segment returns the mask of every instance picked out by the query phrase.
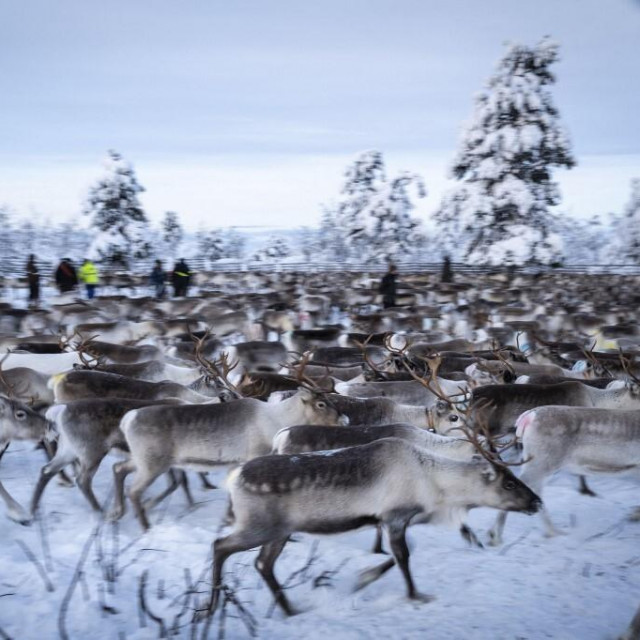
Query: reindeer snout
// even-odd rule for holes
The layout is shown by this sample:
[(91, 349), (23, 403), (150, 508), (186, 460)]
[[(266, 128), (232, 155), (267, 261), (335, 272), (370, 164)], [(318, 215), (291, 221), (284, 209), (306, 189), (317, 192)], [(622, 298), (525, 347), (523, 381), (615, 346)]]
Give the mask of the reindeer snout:
[(344, 414), (341, 414), (338, 419), (338, 425), (341, 426), (348, 426), (350, 421), (348, 416)]
[(533, 515), (541, 509), (543, 505), (542, 500), (536, 496), (531, 500), (528, 509), (524, 512), (529, 515)]

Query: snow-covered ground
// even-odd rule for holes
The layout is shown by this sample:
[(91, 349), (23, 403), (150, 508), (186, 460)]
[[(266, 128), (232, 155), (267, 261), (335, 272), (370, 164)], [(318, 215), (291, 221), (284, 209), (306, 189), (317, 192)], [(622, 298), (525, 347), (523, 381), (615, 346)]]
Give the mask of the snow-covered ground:
[[(640, 504), (637, 486), (617, 479), (600, 478), (589, 481), (600, 497), (594, 498), (578, 495), (576, 479), (560, 474), (547, 489), (545, 498), (554, 520), (568, 535), (544, 539), (538, 516), (510, 515), (505, 532), (505, 545), (500, 548), (470, 549), (454, 530), (420, 525), (410, 529), (411, 563), (418, 588), (437, 597), (432, 603), (419, 605), (406, 601), (401, 576), (396, 568), (361, 592), (351, 593), (357, 571), (376, 565), (382, 558), (368, 553), (374, 534), (370, 529), (332, 537), (299, 536), (287, 546), (275, 568), (280, 580), (290, 587), (287, 593), (301, 614), (289, 620), (273, 609), (270, 594), (253, 567), (254, 551), (232, 556), (227, 564), (227, 581), (244, 612), (228, 601), (223, 628), (219, 610), (209, 630), (209, 637), (244, 638), (253, 619), (258, 637), (274, 639), (453, 638), (518, 638), (597, 639), (616, 638), (628, 624), (640, 600), (640, 524), (626, 521), (631, 508)], [(65, 488), (54, 479), (45, 492), (39, 521), (28, 528), (0, 518), (0, 638), (142, 639), (159, 637), (159, 624), (140, 615), (141, 576), (146, 575), (145, 599), (149, 610), (169, 627), (176, 624), (177, 638), (201, 637), (203, 625), (194, 630), (191, 620), (194, 597), (185, 602), (189, 581), (203, 603), (209, 589), (211, 541), (217, 534), (226, 503), (226, 492), (202, 490), (197, 476), (191, 476), (197, 506), (191, 511), (179, 492), (151, 513), (152, 529), (143, 536), (130, 511), (118, 525), (99, 521), (92, 513), (77, 488)], [(28, 443), (12, 443), (0, 464), (0, 480), (26, 506), (44, 456)], [(111, 502), (110, 466), (113, 459), (105, 460), (95, 480), (98, 498)], [(482, 509), (471, 512), (469, 522), (484, 538), (496, 512)], [(151, 491), (158, 491), (165, 481), (161, 478)], [(214, 476), (223, 482), (223, 471)], [(30, 552), (41, 567), (28, 558)]]

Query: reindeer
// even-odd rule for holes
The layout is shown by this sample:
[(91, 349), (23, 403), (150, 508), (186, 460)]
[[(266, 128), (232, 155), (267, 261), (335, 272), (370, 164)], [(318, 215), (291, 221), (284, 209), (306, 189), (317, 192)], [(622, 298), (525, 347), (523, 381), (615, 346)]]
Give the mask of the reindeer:
[(269, 455), (251, 460), (232, 472), (229, 481), (230, 502), (235, 519), (233, 533), (215, 540), (213, 547), (213, 574), (211, 598), (206, 613), (213, 614), (219, 601), (224, 563), (231, 554), (261, 546), (255, 565), (283, 612), (290, 616), (294, 611), (273, 572), (274, 564), (292, 533), (299, 532), (322, 534), (342, 532), (373, 524), (381, 524), (388, 533), (393, 560), (401, 568), (409, 599), (427, 602), (432, 599), (416, 590), (409, 567), (409, 551), (405, 538), (405, 530), (411, 523), (447, 521), (460, 525), (463, 517), (472, 505), (534, 513), (541, 505), (540, 499), (507, 469), (481, 458), (468, 462), (440, 457), (414, 444), (395, 438), (386, 438), (369, 444), (326, 452), (290, 455)]
[[(477, 451), (474, 445), (469, 439), (441, 436), (425, 429), (406, 423), (388, 423), (375, 426), (355, 425), (346, 427), (301, 425), (286, 428), (279, 431), (274, 438), (272, 453), (283, 454), (303, 453), (338, 449), (365, 444), (384, 438), (392, 437), (402, 439), (429, 450), (435, 454), (454, 459), (470, 460)], [(482, 545), (472, 529), (464, 522), (460, 528), (461, 535), (470, 544), (482, 548)], [(373, 553), (382, 553), (382, 529), (377, 527), (377, 533), (373, 548)]]
[[(3, 454), (11, 440), (30, 440), (38, 442), (45, 436), (48, 421), (43, 416), (20, 401), (0, 395), (0, 450)], [(7, 506), (9, 518), (22, 524), (28, 523), (30, 519), (28, 515), (24, 510), (11, 496), (0, 482), (0, 496)]]
[[(523, 412), (516, 422), (516, 437), (522, 441), (524, 462), (520, 478), (540, 495), (546, 479), (562, 468), (577, 474), (597, 474), (614, 475), (640, 480), (640, 410), (618, 410), (569, 406), (543, 406)], [(492, 545), (501, 544), (506, 517), (505, 513), (500, 514), (490, 534)], [(547, 536), (558, 534), (544, 508), (542, 514)], [(631, 517), (640, 521), (640, 506)]]
[(193, 405), (170, 407), (149, 407), (132, 411), (125, 415), (120, 426), (131, 452), (131, 458), (114, 466), (116, 489), (116, 502), (112, 516), (117, 519), (124, 514), (124, 479), (130, 472), (136, 472), (129, 496), (142, 526), (145, 530), (150, 527), (141, 500), (142, 493), (160, 474), (172, 468), (195, 468), (208, 471), (214, 466), (242, 462), (269, 452), (274, 435), (281, 428), (298, 424), (338, 424), (342, 418), (325, 395), (303, 388), (292, 397), (277, 404), (270, 404), (252, 399), (244, 399), (217, 405)]
[[(124, 436), (119, 428), (120, 421), (128, 411), (151, 405), (179, 404), (180, 400), (135, 400), (123, 398), (111, 398), (107, 399), (86, 399), (52, 406), (46, 413), (48, 424), (45, 436), (49, 441), (57, 437), (57, 449), (54, 457), (42, 469), (31, 500), (31, 517), (36, 513), (43, 492), (52, 477), (69, 464), (78, 463), (76, 483), (94, 511), (101, 512), (102, 509), (92, 490), (92, 480), (103, 458), (112, 450), (116, 450), (126, 455), (128, 450)], [(172, 476), (172, 484), (167, 491), (166, 496), (176, 485), (176, 478)], [(191, 497), (184, 485), (190, 503)]]

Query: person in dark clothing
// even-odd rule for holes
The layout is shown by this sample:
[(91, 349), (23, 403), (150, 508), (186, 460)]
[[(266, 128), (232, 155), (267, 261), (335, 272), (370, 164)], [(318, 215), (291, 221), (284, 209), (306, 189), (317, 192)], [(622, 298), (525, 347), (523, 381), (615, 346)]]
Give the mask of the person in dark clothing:
[(453, 274), (450, 257), (447, 255), (445, 255), (443, 262), (441, 274), (441, 283), (449, 283), (453, 281)]
[(37, 304), (40, 296), (40, 277), (38, 268), (36, 264), (34, 254), (30, 254), (26, 267), (27, 278), (29, 287), (29, 304)]
[(382, 293), (383, 301), (383, 305), (385, 309), (395, 306), (396, 302), (397, 284), (396, 285), (397, 270), (395, 265), (390, 264), (387, 272), (382, 279), (378, 290), (381, 295)]
[(174, 289), (174, 295), (177, 297), (186, 297), (191, 277), (191, 273), (187, 264), (182, 257), (176, 264), (172, 273), (172, 282)]
[(60, 293), (63, 293), (71, 291), (78, 285), (78, 280), (75, 268), (68, 257), (61, 260), (61, 261), (55, 273), (55, 279)]
[(165, 294), (165, 288), (166, 274), (162, 266), (162, 262), (159, 260), (155, 260), (155, 265), (149, 277), (150, 283), (155, 289), (155, 296), (159, 299), (163, 298)]

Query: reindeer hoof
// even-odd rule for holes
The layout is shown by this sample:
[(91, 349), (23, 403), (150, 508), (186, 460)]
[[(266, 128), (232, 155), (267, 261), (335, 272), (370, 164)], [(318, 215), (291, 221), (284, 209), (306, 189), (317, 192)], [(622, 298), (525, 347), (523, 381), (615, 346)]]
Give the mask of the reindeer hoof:
[(489, 533), (489, 538), (488, 545), (491, 547), (497, 547), (502, 545), (502, 537), (498, 535), (495, 532), (491, 531)]
[(114, 522), (121, 519), (124, 514), (124, 510), (122, 509), (113, 509), (106, 514), (106, 520), (112, 522)]
[(640, 522), (640, 507), (638, 507), (630, 514), (629, 519), (629, 521), (634, 522)]
[(423, 594), (419, 592), (415, 592), (415, 593), (409, 596), (409, 599), (415, 602), (426, 604), (432, 602), (436, 597), (428, 594)]
[(546, 529), (544, 533), (544, 537), (547, 538), (554, 538), (554, 537), (567, 535), (568, 534), (564, 531), (553, 528), (554, 529)]
[(34, 518), (25, 512), (26, 511), (13, 509), (8, 511), (7, 515), (12, 521), (24, 526), (28, 526), (32, 524)]

